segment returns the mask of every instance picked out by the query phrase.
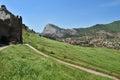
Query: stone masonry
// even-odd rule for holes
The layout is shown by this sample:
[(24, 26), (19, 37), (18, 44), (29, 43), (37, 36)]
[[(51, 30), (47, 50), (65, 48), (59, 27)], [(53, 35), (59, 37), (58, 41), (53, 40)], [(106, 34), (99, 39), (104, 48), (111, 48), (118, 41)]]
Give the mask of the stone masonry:
[(4, 5), (2, 5), (0, 9), (0, 44), (11, 44), (22, 43), (22, 17), (20, 16), (16, 16), (7, 10), (6, 6)]

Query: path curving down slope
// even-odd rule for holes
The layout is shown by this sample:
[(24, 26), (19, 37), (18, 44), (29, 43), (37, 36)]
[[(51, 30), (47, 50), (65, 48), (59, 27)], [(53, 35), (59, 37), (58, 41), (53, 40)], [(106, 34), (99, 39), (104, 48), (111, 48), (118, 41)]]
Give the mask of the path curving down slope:
[(36, 52), (36, 53), (48, 58), (50, 58), (61, 63), (65, 65), (71, 66), (71, 67), (79, 69), (90, 73), (93, 74), (105, 77), (109, 78), (114, 80), (120, 80), (120, 79), (118, 79), (118, 78), (104, 73), (95, 71), (95, 70), (90, 69), (80, 66), (67, 62), (60, 60), (56, 58), (50, 56), (41, 52), (30, 45), (28, 44), (24, 44), (27, 46)]

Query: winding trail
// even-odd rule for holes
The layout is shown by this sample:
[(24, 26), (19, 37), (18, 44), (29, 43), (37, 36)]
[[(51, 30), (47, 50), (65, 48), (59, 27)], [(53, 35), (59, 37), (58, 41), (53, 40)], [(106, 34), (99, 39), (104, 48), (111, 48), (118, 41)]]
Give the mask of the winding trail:
[(109, 78), (114, 80), (120, 80), (120, 79), (118, 79), (118, 78), (104, 73), (95, 71), (96, 70), (93, 70), (80, 66), (66, 62), (58, 59), (50, 56), (39, 51), (30, 45), (28, 44), (24, 44), (33, 50), (37, 53), (45, 57), (50, 58), (63, 64), (66, 65), (79, 69), (93, 74), (105, 77)]

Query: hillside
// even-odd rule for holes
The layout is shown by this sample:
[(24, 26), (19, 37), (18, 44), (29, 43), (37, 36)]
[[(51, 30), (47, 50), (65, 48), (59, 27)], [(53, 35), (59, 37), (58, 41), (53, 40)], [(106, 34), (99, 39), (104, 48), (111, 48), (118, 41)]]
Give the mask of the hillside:
[(11, 45), (6, 49), (2, 51), (0, 51), (0, 80), (112, 80), (106, 78), (94, 75), (86, 72), (69, 67), (61, 64), (55, 61), (44, 57), (37, 54), (32, 50), (26, 46), (24, 45)]
[(116, 21), (108, 24), (99, 24), (92, 26), (88, 28), (81, 28), (67, 29), (59, 28), (58, 25), (56, 29), (56, 25), (50, 24), (47, 25), (42, 33), (43, 36), (48, 38), (53, 39), (60, 41), (66, 42), (72, 44), (84, 46), (102, 46), (111, 48), (120, 49), (120, 21)]
[(33, 33), (29, 33), (29, 31), (25, 31), (23, 35), (25, 43), (26, 42), (27, 42), (34, 47), (39, 50), (49, 55), (62, 60), (75, 64), (89, 68), (94, 70), (99, 71), (112, 75), (119, 77), (120, 73), (120, 67), (119, 67), (120, 65), (119, 60), (120, 62), (119, 56), (120, 58), (120, 51), (118, 50), (103, 48), (100, 47), (96, 48), (84, 47), (74, 46), (66, 43), (54, 41), (55, 40), (50, 40), (46, 38), (45, 38)]
[[(71, 67), (66, 66), (53, 60), (39, 55), (35, 52), (26, 46), (24, 45), (11, 45), (6, 49), (2, 51), (0, 51), (0, 80), (112, 80), (110, 79), (94, 75), (81, 70), (78, 70)], [(65, 43), (59, 42), (42, 37), (34, 32), (35, 31), (31, 30), (24, 26), (23, 33), (23, 38), (26, 43), (28, 43), (37, 49), (49, 55), (67, 62), (75, 64), (86, 67), (91, 69), (109, 74), (115, 76), (119, 78), (120, 72), (119, 73), (120, 69), (119, 67), (120, 65), (119, 63), (120, 51), (111, 49), (103, 48), (87, 48), (75, 46)]]
[(104, 30), (106, 32), (112, 33), (116, 33), (120, 32), (120, 21), (114, 21), (114, 22), (107, 24), (97, 24), (88, 28), (82, 28), (76, 29), (80, 35), (89, 34), (93, 34), (102, 30)]

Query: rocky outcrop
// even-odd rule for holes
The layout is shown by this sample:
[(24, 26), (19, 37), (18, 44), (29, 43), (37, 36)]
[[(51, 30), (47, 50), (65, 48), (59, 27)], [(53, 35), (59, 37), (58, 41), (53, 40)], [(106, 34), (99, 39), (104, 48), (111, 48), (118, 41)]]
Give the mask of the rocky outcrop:
[(58, 38), (59, 36), (59, 38), (63, 36), (63, 33), (62, 33), (64, 30), (52, 24), (47, 24), (46, 27), (45, 27), (43, 32), (42, 33), (43, 36), (50, 38)]
[(63, 29), (58, 27), (58, 26), (51, 24), (47, 24), (46, 27), (45, 27), (43, 32), (42, 33), (43, 36), (54, 39), (60, 38), (64, 38), (68, 36), (75, 36), (76, 34), (76, 30), (72, 29)]
[(6, 6), (4, 5), (2, 5), (0, 9), (0, 43), (10, 44), (11, 43), (22, 43), (22, 17), (20, 16), (16, 16), (7, 10)]
[(109, 48), (120, 49), (120, 29), (118, 28), (120, 28), (119, 24), (120, 26), (120, 21), (115, 21), (115, 22), (108, 24), (98, 24), (94, 26), (88, 28), (84, 28), (68, 29), (64, 29), (52, 24), (49, 24), (47, 25), (42, 33), (42, 35), (48, 38), (54, 39), (60, 41), (66, 42), (70, 44), (85, 46), (89, 46), (93, 47), (100, 46), (108, 47)]

